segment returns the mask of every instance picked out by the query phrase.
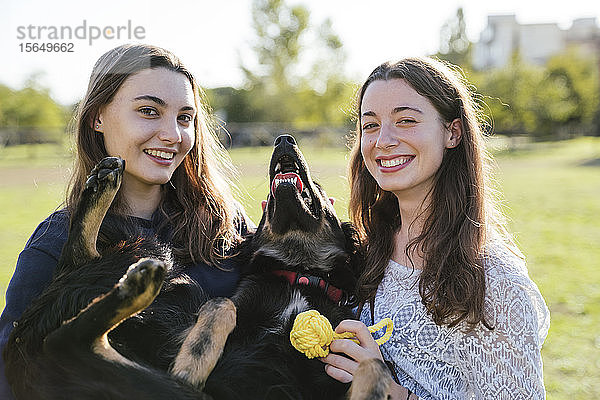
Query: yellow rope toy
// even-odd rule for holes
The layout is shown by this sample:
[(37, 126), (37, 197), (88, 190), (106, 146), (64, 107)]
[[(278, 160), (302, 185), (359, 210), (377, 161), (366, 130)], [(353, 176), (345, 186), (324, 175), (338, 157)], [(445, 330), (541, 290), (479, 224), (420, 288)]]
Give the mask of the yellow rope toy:
[[(303, 353), (310, 359), (317, 357), (326, 357), (329, 353), (329, 346), (334, 339), (349, 339), (354, 337), (354, 333), (346, 332), (340, 334), (335, 333), (328, 319), (315, 310), (310, 310), (298, 314), (294, 322), (293, 327), (290, 333), (290, 340), (293, 346), (299, 351)], [(385, 318), (373, 326), (367, 327), (372, 334), (386, 326), (386, 333), (380, 338), (376, 340), (376, 344), (380, 345), (388, 341), (391, 336), (393, 329), (393, 321), (389, 318)], [(355, 338), (351, 340), (360, 343)]]

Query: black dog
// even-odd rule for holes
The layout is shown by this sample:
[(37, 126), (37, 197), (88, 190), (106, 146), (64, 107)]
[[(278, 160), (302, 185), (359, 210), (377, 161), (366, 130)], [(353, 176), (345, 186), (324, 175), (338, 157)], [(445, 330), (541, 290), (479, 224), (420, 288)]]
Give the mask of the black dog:
[[(198, 390), (173, 378), (167, 369), (179, 351), (185, 330), (192, 326), (205, 299), (201, 289), (174, 265), (168, 248), (152, 238), (145, 239), (125, 221), (105, 215), (120, 185), (124, 166), (120, 159), (108, 158), (95, 167), (88, 180), (80, 203), (72, 216), (69, 234), (51, 284), (29, 307), (15, 326), (4, 351), (6, 377), (17, 399), (133, 399), (197, 399), (203, 396)], [(234, 310), (208, 315), (201, 313), (197, 320), (206, 328), (232, 329), (235, 323)], [(224, 342), (219, 344), (212, 365), (219, 355)], [(152, 302), (160, 290), (160, 300)], [(133, 318), (128, 318), (141, 310), (145, 310)], [(216, 317), (224, 320), (215, 323)]]
[[(106, 158), (92, 171), (80, 204), (73, 214), (68, 238), (51, 285), (26, 311), (14, 329), (4, 352), (8, 379), (18, 399), (100, 398), (189, 399), (213, 398), (218, 399), (319, 399), (342, 398), (349, 388), (328, 377), (319, 361), (308, 359), (290, 346), (289, 335), (295, 316), (305, 310), (316, 309), (335, 325), (343, 319), (352, 317), (351, 307), (360, 261), (357, 237), (350, 224), (341, 224), (324, 192), (313, 182), (305, 161), (291, 136), (277, 138), (270, 167), (271, 191), (263, 217), (256, 233), (242, 245), (239, 256), (247, 258), (246, 271), (233, 300), (213, 299), (206, 302), (202, 290), (173, 263), (168, 248), (152, 238), (145, 238), (124, 221), (105, 215), (120, 185), (124, 165), (120, 159)], [(356, 374), (364, 393), (353, 390), (354, 398), (372, 398), (380, 377), (389, 378), (382, 363), (360, 363), (364, 374)]]
[(290, 345), (290, 333), (295, 318), (300, 312), (315, 309), (327, 317), (334, 327), (343, 319), (352, 318), (353, 295), (361, 263), (357, 234), (349, 223), (340, 223), (326, 194), (312, 179), (307, 165), (293, 138), (286, 134), (276, 140), (270, 166), (271, 189), (262, 219), (254, 236), (247, 244), (251, 259), (233, 301), (237, 309), (237, 324), (226, 345), (222, 356), (206, 382), (206, 392), (219, 399), (333, 399), (343, 397), (348, 388), (324, 374), (324, 365), (318, 360), (310, 360)]

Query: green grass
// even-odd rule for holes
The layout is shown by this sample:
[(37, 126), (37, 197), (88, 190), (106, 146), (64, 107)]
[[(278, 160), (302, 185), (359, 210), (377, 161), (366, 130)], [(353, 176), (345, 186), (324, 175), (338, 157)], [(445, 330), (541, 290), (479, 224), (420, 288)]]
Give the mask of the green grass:
[[(563, 142), (519, 145), (518, 150), (510, 151), (501, 140), (494, 146), (498, 169), (497, 178), (499, 188), (504, 192), (505, 210), (510, 220), (510, 227), (527, 258), (530, 274), (541, 290), (551, 311), (551, 328), (543, 349), (545, 380), (549, 399), (600, 399), (600, 138), (581, 138)], [(0, 306), (4, 306), (4, 292), (14, 268), (17, 256), (37, 223), (60, 205), (70, 162), (69, 154), (56, 145), (0, 149), (0, 290)], [(267, 165), (271, 148), (247, 148), (231, 150), (232, 158), (241, 171), (238, 184), (240, 198), (252, 219), (257, 222), (261, 213), (260, 203), (268, 191)], [(336, 198), (336, 209), (343, 219), (347, 219), (348, 190), (345, 175), (347, 155), (344, 149), (303, 148), (314, 176), (322, 183), (329, 195)]]
[(551, 311), (551, 328), (543, 350), (546, 385), (549, 399), (585, 399), (600, 398), (600, 169), (600, 140), (588, 138), (571, 141), (537, 145), (524, 151), (499, 153), (500, 179), (507, 201), (507, 212), (512, 220), (511, 227), (523, 251), (527, 255), (530, 274), (541, 289)]

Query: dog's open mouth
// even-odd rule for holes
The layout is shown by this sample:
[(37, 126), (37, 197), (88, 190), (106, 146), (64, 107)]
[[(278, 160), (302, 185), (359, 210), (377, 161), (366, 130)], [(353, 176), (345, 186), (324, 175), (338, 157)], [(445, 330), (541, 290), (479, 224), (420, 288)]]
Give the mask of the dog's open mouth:
[(278, 173), (274, 178), (271, 187), (271, 191), (274, 196), (276, 191), (276, 190), (279, 185), (283, 183), (288, 184), (294, 185), (300, 194), (303, 190), (303, 184), (301, 179), (299, 175), (293, 172), (288, 173)]
[(294, 187), (297, 193), (303, 201), (307, 209), (314, 214), (314, 210), (312, 210), (312, 198), (308, 189), (308, 185), (303, 182), (300, 174), (300, 168), (293, 158), (288, 155), (283, 155), (277, 162), (275, 168), (275, 174), (271, 183), (271, 194), (273, 197), (277, 197), (277, 189), (282, 185)]

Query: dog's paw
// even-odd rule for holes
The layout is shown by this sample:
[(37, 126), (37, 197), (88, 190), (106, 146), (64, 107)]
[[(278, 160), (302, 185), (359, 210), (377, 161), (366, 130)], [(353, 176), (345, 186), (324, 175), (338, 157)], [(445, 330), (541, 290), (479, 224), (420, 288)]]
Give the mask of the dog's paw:
[(394, 382), (389, 370), (384, 362), (378, 359), (367, 359), (360, 362), (358, 368), (354, 374), (352, 383), (348, 395), (348, 400), (385, 400), (391, 398), (392, 394), (392, 387)]
[(153, 299), (159, 292), (165, 277), (167, 268), (165, 262), (158, 260), (145, 258), (130, 266), (126, 274), (120, 280), (117, 285), (117, 289), (118, 293), (121, 298), (140, 298), (141, 301), (146, 301), (141, 298), (150, 297)]
[(120, 186), (125, 165), (125, 161), (120, 158), (114, 157), (106, 157), (99, 162), (92, 170), (87, 179), (85, 185), (85, 190), (92, 193), (103, 193), (107, 191), (117, 191)]
[(196, 324), (189, 330), (177, 356), (174, 361), (171, 368), (171, 374), (183, 381), (201, 390), (214, 367), (221, 356), (228, 337), (236, 325), (236, 307), (230, 299), (222, 298), (214, 298), (209, 300), (201, 307)]

